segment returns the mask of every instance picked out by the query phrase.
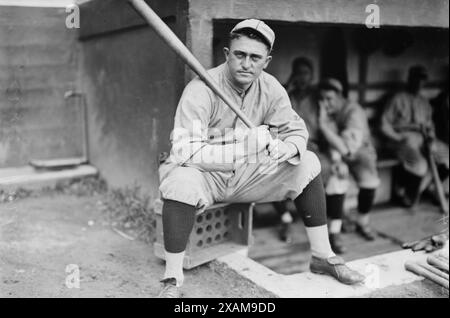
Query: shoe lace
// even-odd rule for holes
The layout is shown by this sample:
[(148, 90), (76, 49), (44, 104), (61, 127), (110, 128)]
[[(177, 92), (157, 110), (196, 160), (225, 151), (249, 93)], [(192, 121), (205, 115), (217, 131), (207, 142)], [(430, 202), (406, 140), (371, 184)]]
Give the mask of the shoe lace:
[(178, 298), (179, 293), (178, 292), (178, 288), (176, 285), (176, 280), (172, 279), (168, 279), (168, 280), (163, 281), (164, 286), (158, 297), (159, 298)]

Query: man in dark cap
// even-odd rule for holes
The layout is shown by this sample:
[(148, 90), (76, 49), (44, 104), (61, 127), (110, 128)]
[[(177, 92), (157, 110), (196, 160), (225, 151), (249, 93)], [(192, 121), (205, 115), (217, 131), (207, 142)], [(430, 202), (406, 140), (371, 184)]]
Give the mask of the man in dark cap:
[(428, 78), (427, 70), (422, 65), (416, 65), (409, 69), (406, 89), (396, 94), (387, 104), (382, 117), (382, 125), (381, 130), (388, 140), (388, 147), (391, 148), (401, 162), (401, 167), (398, 178), (400, 182), (398, 192), (401, 196), (404, 205), (411, 208), (418, 200), (420, 192), (421, 184), (427, 174), (429, 169), (427, 159), (424, 153), (425, 147), (424, 148), (425, 139), (422, 131), (428, 131), (428, 137), (433, 140), (431, 147), (432, 154), (438, 166), (441, 178), (448, 177), (449, 159), (448, 145), (436, 139), (434, 124), (432, 118), (432, 108), (429, 102), (422, 94), (426, 82)]
[[(339, 254), (344, 253), (346, 249), (341, 238), (341, 231), (345, 197), (349, 187), (349, 178), (351, 173), (360, 188), (358, 199), (358, 215), (356, 231), (368, 240), (375, 240), (374, 232), (369, 225), (369, 213), (374, 202), (375, 194), (379, 181), (376, 164), (377, 156), (372, 143), (366, 114), (360, 106), (345, 99), (343, 95), (343, 85), (337, 80), (332, 78), (324, 79), (316, 90), (311, 87), (312, 71), (312, 64), (307, 59), (299, 58), (294, 61), (292, 75), (289, 82), (293, 88), (290, 92), (290, 96), (293, 107), (306, 123), (310, 137), (308, 144), (308, 149), (318, 155), (322, 168), (321, 175), (325, 185), (330, 242), (334, 251)], [(282, 223), (280, 237), (286, 241), (291, 240), (292, 230), (290, 225), (292, 221), (285, 202), (278, 202), (274, 205), (282, 217)], [(309, 85), (300, 85), (305, 79), (309, 79)]]

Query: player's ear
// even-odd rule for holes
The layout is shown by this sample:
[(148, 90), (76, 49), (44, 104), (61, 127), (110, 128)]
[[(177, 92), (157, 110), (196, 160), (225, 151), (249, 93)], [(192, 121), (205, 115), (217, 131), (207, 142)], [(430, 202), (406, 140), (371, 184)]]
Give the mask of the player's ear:
[(224, 55), (226, 60), (228, 60), (228, 59), (230, 52), (229, 48), (225, 47), (223, 49)]
[(264, 69), (266, 69), (272, 60), (272, 56), (269, 55), (266, 59), (265, 66), (264, 64)]

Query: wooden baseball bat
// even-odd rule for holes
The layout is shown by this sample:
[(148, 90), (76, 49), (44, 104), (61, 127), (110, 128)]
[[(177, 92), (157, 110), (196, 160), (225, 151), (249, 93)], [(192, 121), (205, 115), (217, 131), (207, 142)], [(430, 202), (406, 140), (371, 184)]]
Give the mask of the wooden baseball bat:
[(435, 267), (431, 266), (427, 264), (423, 264), (419, 263), (419, 267), (420, 266), (433, 273), (447, 280), (448, 282), (449, 278), (449, 274), (445, 273), (445, 272), (440, 270)]
[(421, 125), (421, 132), (424, 139), (424, 143), (426, 152), (427, 159), (429, 163), (432, 175), (432, 178), (435, 185), (438, 196), (441, 209), (444, 214), (448, 215), (449, 211), (449, 205), (447, 200), (445, 194), (442, 183), (440, 179), (435, 160), (432, 151), (431, 146), (432, 140), (430, 137), (429, 128), (425, 127), (426, 126)]
[(437, 191), (440, 205), (443, 213), (447, 215), (448, 215), (449, 211), (449, 205), (446, 198), (441, 179), (440, 179), (437, 168), (436, 163), (432, 155), (431, 150), (432, 149), (429, 149), (428, 154), (428, 159), (430, 166), (434, 183)]
[(448, 289), (449, 289), (449, 281), (431, 272), (417, 264), (412, 262), (406, 262), (405, 264), (405, 268), (409, 271), (410, 271), (418, 275), (426, 278)]
[(427, 263), (438, 268), (443, 271), (444, 271), (448, 273), (449, 271), (449, 264), (436, 257), (432, 255), (430, 255), (427, 259)]
[(150, 7), (144, 0), (128, 0), (136, 10), (148, 23), (165, 43), (205, 82), (208, 87), (224, 101), (241, 120), (245, 123), (248, 128), (255, 128), (255, 126), (233, 101), (229, 96), (224, 93), (212, 77), (208, 74), (206, 70), (201, 64), (174, 33)]

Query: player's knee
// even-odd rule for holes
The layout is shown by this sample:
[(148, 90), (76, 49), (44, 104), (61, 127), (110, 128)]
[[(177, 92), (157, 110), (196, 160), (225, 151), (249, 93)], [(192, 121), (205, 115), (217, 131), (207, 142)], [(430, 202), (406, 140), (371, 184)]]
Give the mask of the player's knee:
[(348, 178), (344, 178), (344, 179), (337, 177), (339, 176), (332, 174), (334, 175), (331, 175), (327, 182), (325, 186), (325, 191), (327, 195), (342, 195), (346, 193), (347, 193), (350, 184)]
[(379, 186), (380, 182), (380, 180), (377, 175), (375, 175), (369, 172), (363, 172), (357, 176), (357, 183), (360, 188), (371, 189), (375, 189)]
[(199, 202), (203, 199), (202, 191), (203, 191), (202, 185), (203, 177), (200, 171), (194, 168), (184, 167), (178, 167), (171, 172), (167, 177), (162, 180), (159, 188), (163, 198), (181, 202), (192, 205), (197, 206)]
[(320, 174), (321, 170), (321, 163), (317, 155), (314, 153), (310, 151), (306, 151), (304, 155), (302, 160), (307, 168), (309, 172), (310, 176), (309, 176), (311, 180), (318, 176)]

